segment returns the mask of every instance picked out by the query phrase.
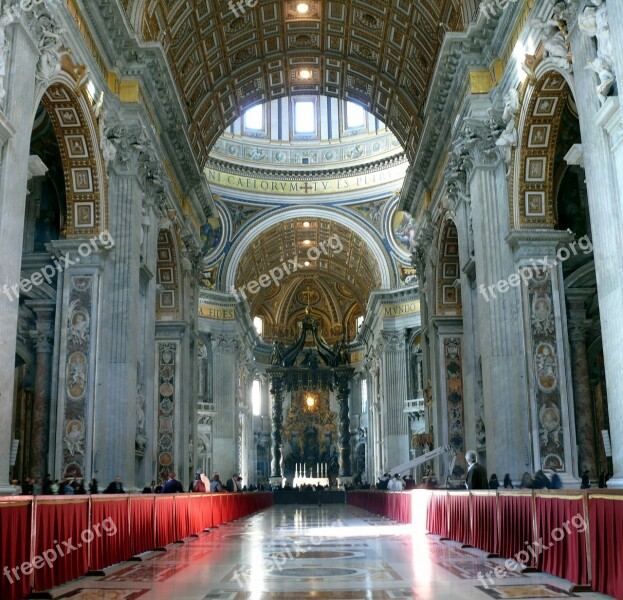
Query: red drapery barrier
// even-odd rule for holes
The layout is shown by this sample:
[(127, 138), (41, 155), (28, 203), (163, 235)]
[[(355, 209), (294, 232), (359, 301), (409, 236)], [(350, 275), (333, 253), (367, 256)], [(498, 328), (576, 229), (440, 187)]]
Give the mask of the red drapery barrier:
[[(155, 497), (156, 503), (155, 515), (156, 527), (156, 544), (158, 548), (163, 548), (177, 540), (176, 531), (175, 510), (175, 496), (172, 494), (165, 494)], [(173, 518), (168, 517), (168, 515), (173, 515)]]
[(448, 494), (449, 529), (448, 534), (449, 538), (463, 544), (469, 544), (471, 540), (470, 507), (470, 496), (469, 492), (452, 492)]
[(614, 597), (619, 600), (623, 600), (623, 554), (622, 550), (623, 546), (623, 497), (611, 495), (589, 496), (589, 514), (591, 549), (592, 585), (594, 590)]
[(89, 544), (90, 556), (89, 567), (91, 571), (101, 570), (111, 565), (125, 561), (132, 557), (132, 549), (129, 536), (130, 527), (129, 516), (129, 496), (101, 498), (94, 496), (91, 502), (91, 530), (94, 534), (93, 541)]
[[(513, 494), (500, 493), (498, 501), (498, 530), (496, 551), (504, 558), (513, 558), (520, 552), (526, 552), (526, 543), (530, 544), (534, 539), (535, 532), (534, 527), (533, 497), (531, 492)], [(529, 567), (536, 567), (536, 560), (530, 554), (524, 564)], [(518, 557), (525, 558), (525, 554)]]
[(447, 537), (448, 531), (448, 513), (447, 492), (433, 492), (430, 497), (426, 525), (428, 532), (443, 537)]
[(545, 496), (537, 495), (536, 500), (537, 538), (543, 538), (542, 542), (546, 549), (539, 555), (538, 566), (543, 571), (568, 580), (580, 585), (586, 585), (588, 581), (588, 574), (585, 529), (586, 525), (584, 518), (584, 496)]
[(213, 527), (219, 527), (223, 521), (222, 516), (222, 509), (224, 493), (215, 493), (212, 497), (212, 515)]
[(8, 567), (10, 575), (1, 574), (0, 595), (1, 599), (20, 599), (27, 595), (30, 587), (30, 576), (22, 572), (20, 567), (31, 559), (31, 517), (32, 499), (27, 497), (23, 498), (16, 497), (0, 504), (0, 568)]
[(82, 533), (88, 530), (89, 524), (89, 497), (85, 496), (75, 499), (49, 500), (45, 499), (37, 500), (35, 504), (36, 522), (36, 533), (35, 556), (46, 556), (50, 558), (49, 563), (34, 572), (34, 587), (36, 591), (42, 591), (77, 578), (86, 574), (88, 569), (88, 544), (82, 541)]
[(174, 494), (175, 504), (175, 540), (182, 540), (195, 532), (191, 530), (189, 507), (189, 496), (185, 494)]
[(155, 496), (149, 495), (142, 496), (130, 496), (130, 531), (131, 551), (134, 556), (150, 550), (156, 547), (155, 530)]
[(482, 494), (474, 491), (471, 496), (472, 531), (471, 544), (474, 547), (489, 553), (496, 552), (498, 525), (497, 527), (497, 500), (498, 496), (488, 493)]
[[(40, 592), (85, 575), (90, 570), (100, 570), (127, 559), (134, 555), (165, 546), (183, 537), (196, 534), (211, 526), (213, 506), (218, 506), (219, 522), (222, 522), (220, 507), (225, 495), (207, 494), (187, 495), (141, 495), (65, 497), (43, 496), (35, 499), (31, 496), (0, 499), (0, 568), (16, 569), (12, 582), (2, 573), (1, 600), (21, 600), (32, 590)], [(273, 505), (274, 500), (272, 493), (230, 494), (228, 509), (230, 517), (240, 517)]]

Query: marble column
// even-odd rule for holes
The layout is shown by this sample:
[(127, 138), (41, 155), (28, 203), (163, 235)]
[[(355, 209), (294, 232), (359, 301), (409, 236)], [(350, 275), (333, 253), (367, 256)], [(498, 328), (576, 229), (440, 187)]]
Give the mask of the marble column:
[[(620, 373), (623, 362), (623, 322), (620, 313), (623, 302), (623, 252), (623, 155), (623, 130), (618, 98), (610, 98), (602, 108), (596, 92), (598, 81), (593, 71), (582, 67), (596, 57), (596, 46), (593, 39), (585, 36), (576, 23), (571, 27), (569, 36), (574, 62), (579, 67), (574, 70), (576, 89), (575, 99), (579, 116), (585, 165), (600, 314), (606, 378), (614, 474), (608, 485), (613, 488), (623, 488), (623, 437), (615, 433), (623, 429), (623, 380)], [(621, 51), (620, 31), (623, 24), (623, 17), (620, 2), (607, 1), (614, 47)], [(615, 52), (619, 65), (622, 58)]]
[(0, 391), (0, 494), (11, 494), (14, 490), (8, 485), (12, 422), (16, 340), (19, 303), (10, 288), (19, 284), (21, 277), (21, 260), (29, 162), (29, 149), (35, 109), (35, 71), (39, 55), (37, 47), (24, 27), (19, 23), (6, 28), (8, 48), (5, 80), (6, 96), (4, 100), (3, 113), (0, 109), (0, 138), (7, 143), (0, 150), (0, 246), (0, 290)]
[(353, 368), (340, 368), (336, 369), (337, 398), (339, 409), (339, 477), (343, 479), (352, 476), (351, 455), (351, 445), (350, 422), (349, 409), (350, 387), (351, 379), (354, 372)]
[(404, 409), (407, 398), (407, 367), (405, 355), (405, 335), (403, 331), (382, 332), (383, 346), (381, 359), (383, 391), (382, 413), (383, 427), (383, 438), (385, 449), (383, 464), (383, 469), (388, 470), (409, 460), (409, 424)]
[(51, 402), (52, 354), (52, 338), (53, 324), (52, 319), (55, 307), (55, 301), (27, 301), (27, 305), (36, 313), (36, 330), (30, 332), (35, 347), (36, 355), (34, 396), (31, 441), (31, 469), (30, 476), (36, 480), (44, 477), (49, 471), (48, 456)]
[(272, 424), (271, 439), (271, 483), (279, 485), (283, 476), (282, 469), (282, 443), (283, 421), (283, 404), (285, 388), (285, 380), (284, 382), (285, 371), (278, 368), (270, 368), (269, 375), (271, 384), (270, 391), (272, 408), (271, 413)]
[(587, 336), (592, 326), (592, 321), (587, 319), (585, 306), (586, 300), (593, 296), (592, 292), (587, 294), (577, 290), (569, 290), (566, 295), (569, 306), (569, 334), (572, 364), (572, 373), (578, 456), (579, 476), (588, 470), (592, 479), (596, 479), (599, 475), (598, 468), (594, 406), (591, 391), (587, 349)]

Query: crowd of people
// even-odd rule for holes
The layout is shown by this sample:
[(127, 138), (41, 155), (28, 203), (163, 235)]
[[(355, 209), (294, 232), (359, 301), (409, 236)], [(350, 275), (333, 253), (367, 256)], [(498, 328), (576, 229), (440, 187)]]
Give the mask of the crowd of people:
[[(98, 482), (92, 478), (87, 488), (83, 479), (77, 478), (70, 478), (62, 480), (52, 480), (49, 475), (42, 479), (36, 480), (31, 478), (23, 480), (21, 487), (16, 479), (11, 482), (15, 495), (69, 495), (100, 494)], [(262, 491), (266, 488), (263, 484), (245, 486), (242, 482), (242, 477), (235, 473), (222, 485), (219, 474), (215, 473), (211, 481), (206, 477), (201, 469), (199, 469), (189, 487), (188, 492), (204, 493)], [(154, 479), (142, 489), (142, 494), (163, 493), (181, 493), (185, 491), (175, 472), (170, 472), (166, 481), (161, 481), (158, 485)], [(116, 476), (101, 493), (108, 494), (127, 494), (120, 476)]]

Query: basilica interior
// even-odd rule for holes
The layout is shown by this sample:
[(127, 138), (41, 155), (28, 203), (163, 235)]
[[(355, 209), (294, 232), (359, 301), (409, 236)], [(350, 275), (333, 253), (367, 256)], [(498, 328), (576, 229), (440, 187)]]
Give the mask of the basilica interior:
[(320, 480), (341, 489), (369, 482), (436, 449), (446, 449), (410, 470), (417, 483), (432, 472), (442, 486), (465, 489), (468, 449), (488, 471), (519, 484), (524, 473), (558, 474), (564, 489), (579, 489), (582, 478), (623, 488), (623, 441), (616, 432), (623, 424), (623, 318), (623, 120), (617, 78), (623, 67), (623, 4), (617, 0), (17, 0), (2, 0), (0, 19), (0, 494), (12, 494), (24, 480), (98, 480), (104, 487), (118, 476), (129, 493), (175, 474), (186, 490), (199, 472), (224, 479), (239, 473), (245, 486), (279, 487)]

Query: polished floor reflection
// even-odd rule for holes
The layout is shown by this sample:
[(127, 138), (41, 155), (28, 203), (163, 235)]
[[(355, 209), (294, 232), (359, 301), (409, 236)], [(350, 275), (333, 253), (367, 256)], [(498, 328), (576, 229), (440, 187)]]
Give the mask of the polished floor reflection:
[[(266, 600), (329, 599), (333, 600), (446, 599), (458, 600), (479, 598), (510, 599), (580, 597), (570, 591), (571, 583), (546, 575), (507, 572), (503, 579), (486, 579), (505, 561), (487, 558), (484, 553), (425, 535), (420, 528), (411, 528), (349, 506), (333, 505), (329, 506), (280, 506), (221, 527), (184, 543), (170, 546), (167, 552), (150, 553), (143, 556), (142, 562), (128, 562), (107, 570), (105, 576), (85, 578), (53, 590), (54, 597), (76, 600), (146, 600), (163, 599), (186, 600)], [(583, 593), (581, 597), (588, 600), (608, 597), (595, 593)]]

